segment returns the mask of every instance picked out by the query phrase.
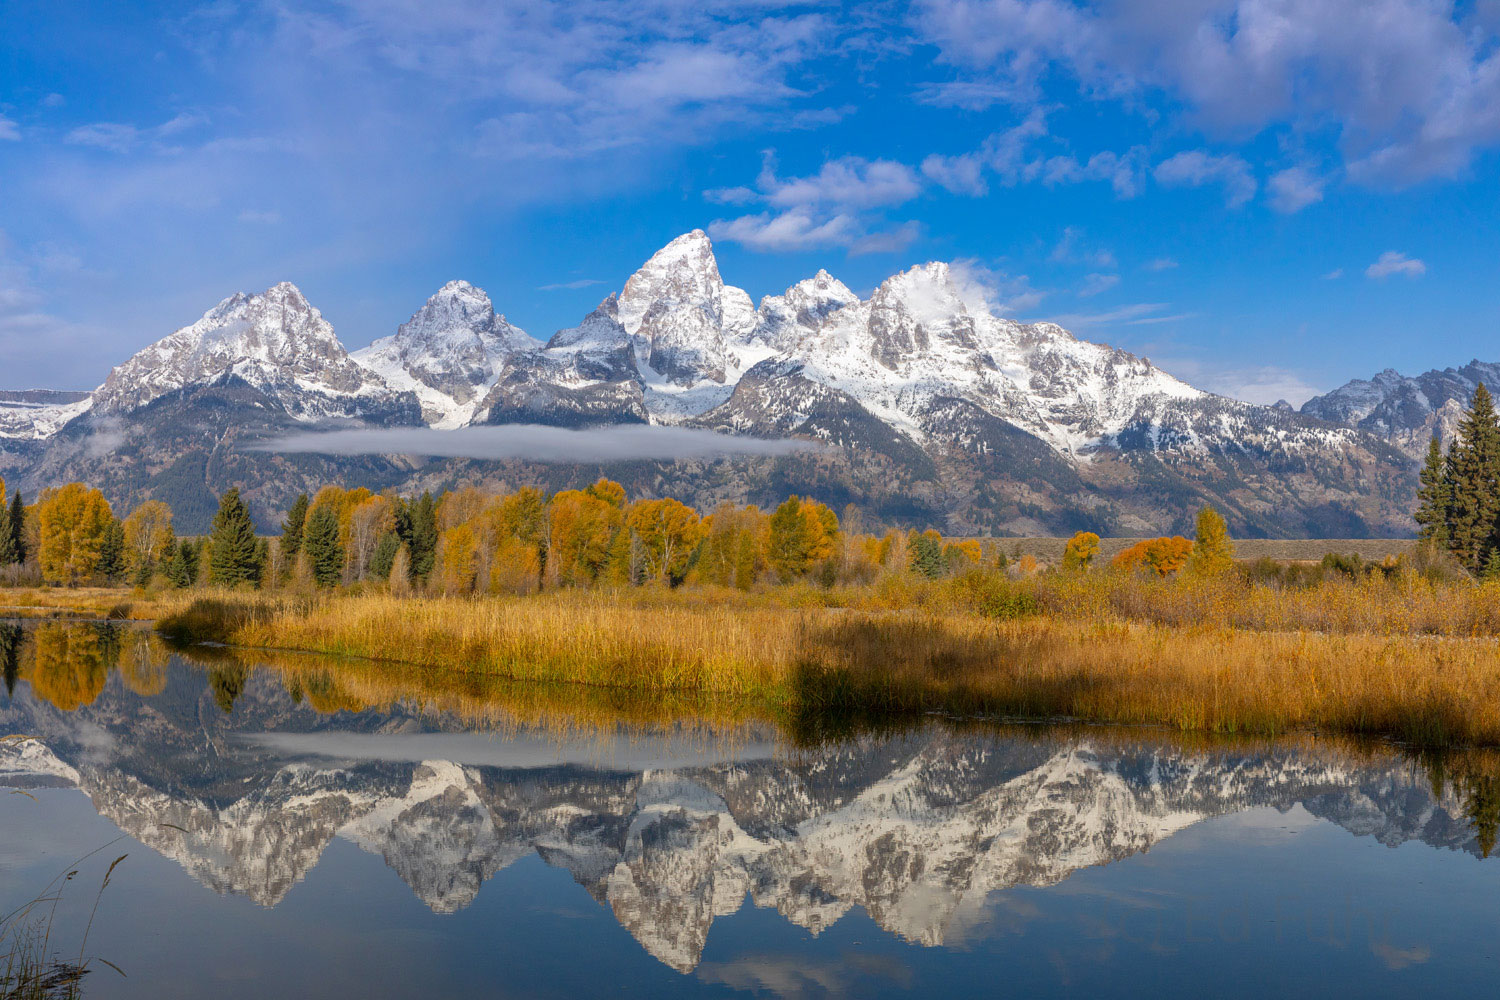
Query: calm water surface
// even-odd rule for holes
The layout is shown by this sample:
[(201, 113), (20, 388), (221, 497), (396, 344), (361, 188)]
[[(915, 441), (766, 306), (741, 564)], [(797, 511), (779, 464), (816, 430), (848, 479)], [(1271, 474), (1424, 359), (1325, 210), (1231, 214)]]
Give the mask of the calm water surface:
[(813, 743), (749, 718), (667, 723), (635, 708), (566, 703), (568, 692), (445, 690), (436, 681), (305, 657), (270, 664), (211, 650), (170, 654), (155, 637), (125, 627), (0, 625), (6, 694), (0, 696), (0, 733), (31, 737), (0, 742), (0, 913), (24, 903), (73, 866), (52, 935), (75, 956), (108, 863), (125, 854), (101, 896), (85, 949), (120, 966), (125, 978), (96, 963), (84, 981), (87, 997), (368, 997), (579, 996), (605, 992), (657, 996), (1357, 996), (1492, 995), (1499, 970), (1500, 861), (1485, 859), (1500, 821), (1500, 769), (1481, 754), (1419, 761), (1391, 750), (1316, 743), (1186, 743), (1142, 731), (928, 726)]

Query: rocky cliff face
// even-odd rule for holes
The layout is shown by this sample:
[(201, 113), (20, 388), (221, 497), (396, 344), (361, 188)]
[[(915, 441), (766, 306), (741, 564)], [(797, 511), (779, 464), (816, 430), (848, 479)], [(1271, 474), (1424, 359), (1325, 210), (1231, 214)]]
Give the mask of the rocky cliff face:
[(1500, 388), (1500, 364), (1472, 361), (1463, 367), (1429, 371), (1414, 377), (1403, 376), (1388, 368), (1369, 379), (1355, 379), (1327, 394), (1306, 401), (1300, 411), (1327, 421), (1358, 427), (1384, 439), (1414, 459), (1422, 458), (1433, 435), (1447, 443), (1451, 440), (1477, 386), (1481, 383), (1492, 389)]

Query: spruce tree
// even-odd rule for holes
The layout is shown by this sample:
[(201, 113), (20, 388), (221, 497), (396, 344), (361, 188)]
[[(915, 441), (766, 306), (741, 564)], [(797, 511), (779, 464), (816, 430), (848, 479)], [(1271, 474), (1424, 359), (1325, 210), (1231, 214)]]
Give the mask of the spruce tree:
[(5, 566), (17, 562), (14, 546), (14, 541), (10, 528), (10, 514), (9, 509), (4, 503), (0, 501), (0, 566)]
[(1495, 544), (1496, 516), (1500, 511), (1500, 421), (1496, 417), (1492, 397), (1482, 382), (1477, 386), (1468, 412), (1460, 424), (1457, 437), (1448, 453), (1446, 464), (1446, 478), (1450, 492), (1446, 528), (1451, 551), (1466, 568), (1475, 573), (1482, 571), (1490, 550)]
[(27, 549), (25, 527), (25, 515), (26, 511), (21, 492), (17, 491), (13, 494), (9, 510), (9, 526), (11, 543), (10, 547), (14, 555), (13, 562), (24, 563), (30, 554)]
[(283, 566), (287, 572), (294, 566), (302, 545), (304, 530), (310, 501), (307, 493), (301, 493), (296, 499), (290, 509), (282, 525), (282, 533), (279, 545), (279, 553)]
[(411, 537), (407, 540), (410, 553), (413, 582), (425, 582), (431, 573), (435, 563), (438, 535), (436, 515), (437, 505), (430, 492), (424, 492), (422, 496), (411, 508)]
[(248, 582), (258, 582), (257, 561), (257, 542), (252, 521), (236, 487), (232, 487), (221, 496), (219, 509), (213, 521), (211, 535), (210, 582), (216, 586), (231, 587)]
[(389, 578), (398, 551), (401, 545), (401, 540), (393, 531), (382, 532), (377, 542), (374, 551), (371, 557), (368, 571), (371, 578), (384, 581)]
[(119, 519), (111, 517), (100, 540), (99, 554), (95, 572), (104, 582), (113, 583), (123, 578), (126, 569), (125, 554), (125, 539), (123, 526)]
[(303, 544), (308, 566), (317, 585), (321, 587), (329, 587), (339, 582), (345, 561), (343, 549), (339, 537), (339, 527), (336, 513), (331, 505), (317, 507), (307, 522)]
[(1448, 546), (1447, 527), (1451, 497), (1451, 488), (1448, 478), (1447, 463), (1439, 437), (1434, 435), (1430, 442), (1425, 461), (1419, 477), (1420, 485), (1417, 494), (1418, 505), (1414, 518), (1420, 527), (1419, 537), (1440, 550), (1446, 550)]
[(193, 584), (195, 576), (193, 568), (197, 558), (196, 552), (187, 540), (183, 540), (180, 545), (174, 546), (164, 566), (163, 571), (169, 585), (177, 589), (186, 589)]

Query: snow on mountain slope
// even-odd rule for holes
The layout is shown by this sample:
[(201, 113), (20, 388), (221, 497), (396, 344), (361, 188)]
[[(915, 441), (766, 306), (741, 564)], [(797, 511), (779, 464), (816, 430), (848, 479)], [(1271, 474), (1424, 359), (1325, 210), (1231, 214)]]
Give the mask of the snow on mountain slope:
[(0, 438), (27, 440), (37, 440), (49, 437), (71, 420), (88, 411), (92, 404), (92, 394), (43, 390), (25, 390), (21, 391), (0, 391)]
[(127, 413), (173, 391), (235, 377), (277, 399), (294, 418), (310, 420), (388, 410), (397, 394), (380, 376), (351, 360), (330, 325), (293, 284), (284, 281), (259, 294), (236, 293), (205, 313), (201, 319), (148, 347), (114, 369), (93, 395), (93, 413), (103, 416)]
[(450, 281), (393, 334), (351, 354), (351, 359), (373, 371), (395, 389), (414, 392), (421, 402), (424, 421), (438, 428), (454, 428), (468, 423), (514, 354), (538, 350), (542, 345), (495, 312), (487, 293), (465, 281)]

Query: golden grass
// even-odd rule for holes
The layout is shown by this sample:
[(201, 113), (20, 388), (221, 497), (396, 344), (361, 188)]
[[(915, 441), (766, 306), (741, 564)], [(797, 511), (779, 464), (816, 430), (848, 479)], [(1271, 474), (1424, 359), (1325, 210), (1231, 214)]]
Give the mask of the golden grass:
[(296, 598), (255, 595), (204, 596), (159, 622), (165, 632), (262, 648), (296, 649), (398, 662), (429, 671), (459, 671), (512, 681), (578, 684), (655, 697), (688, 695), (724, 706), (766, 706), (782, 719), (813, 728), (853, 715), (879, 718), (931, 711), (1171, 726), (1184, 731), (1267, 734), (1306, 730), (1387, 736), (1423, 745), (1500, 745), (1500, 645), (1489, 639), (1432, 639), (1403, 634), (1338, 634), (1250, 631), (1217, 625), (1169, 625), (1127, 620), (1094, 606), (1077, 619), (1050, 614), (1002, 622), (977, 612), (785, 607), (758, 598), (743, 605), (693, 594), (560, 592), (532, 598), (401, 599), (379, 596)]

